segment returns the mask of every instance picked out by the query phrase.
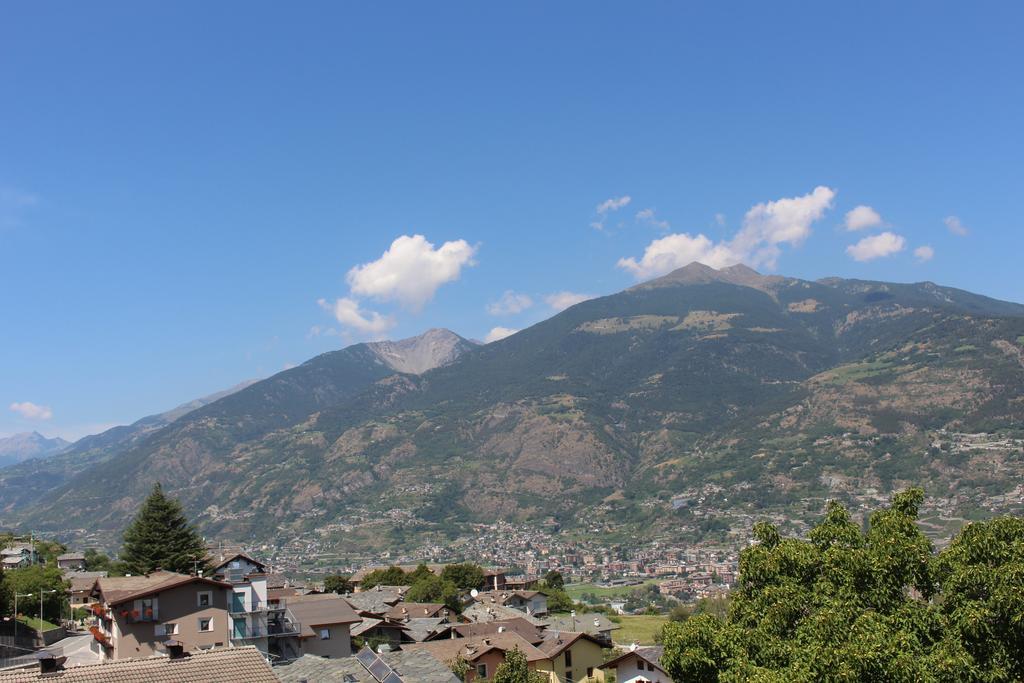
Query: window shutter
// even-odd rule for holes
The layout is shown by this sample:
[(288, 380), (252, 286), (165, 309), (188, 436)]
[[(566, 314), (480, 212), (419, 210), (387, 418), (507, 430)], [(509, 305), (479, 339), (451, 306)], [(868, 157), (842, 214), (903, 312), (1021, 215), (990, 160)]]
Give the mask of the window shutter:
[(156, 624), (154, 627), (154, 636), (162, 636), (166, 635), (164, 625), (160, 624)]

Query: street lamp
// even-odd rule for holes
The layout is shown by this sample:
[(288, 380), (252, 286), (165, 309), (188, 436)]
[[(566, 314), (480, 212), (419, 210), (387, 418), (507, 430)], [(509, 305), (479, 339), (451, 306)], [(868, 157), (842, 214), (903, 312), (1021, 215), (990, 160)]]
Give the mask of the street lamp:
[(33, 593), (21, 594), (15, 593), (14, 596), (15, 600), (14, 609), (14, 617), (15, 621), (14, 626), (14, 637), (16, 643), (17, 635), (18, 612), (17, 603), (19, 597), (27, 597), (29, 598), (33, 596)]
[(41, 636), (43, 632), (43, 600), (44, 594), (52, 594), (57, 592), (56, 588), (49, 590), (41, 590), (39, 597), (40, 601), (39, 620), (39, 631)]

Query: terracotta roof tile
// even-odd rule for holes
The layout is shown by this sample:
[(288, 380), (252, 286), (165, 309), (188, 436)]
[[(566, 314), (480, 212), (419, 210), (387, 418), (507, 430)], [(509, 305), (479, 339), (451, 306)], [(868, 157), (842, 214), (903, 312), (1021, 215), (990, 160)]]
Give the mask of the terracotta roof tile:
[(195, 652), (186, 657), (173, 660), (165, 656), (156, 656), (143, 659), (126, 659), (69, 668), (55, 673), (41, 674), (37, 666), (27, 669), (0, 672), (0, 683), (20, 683), (32, 681), (58, 681), (62, 683), (136, 683), (143, 681), (150, 683), (235, 683), (241, 681), (248, 683), (279, 683), (277, 678), (256, 647), (221, 648)]

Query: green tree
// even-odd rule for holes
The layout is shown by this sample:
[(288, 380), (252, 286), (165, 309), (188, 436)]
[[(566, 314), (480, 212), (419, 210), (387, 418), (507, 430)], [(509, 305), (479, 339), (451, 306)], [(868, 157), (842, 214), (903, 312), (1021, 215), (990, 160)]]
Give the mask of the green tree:
[(325, 592), (331, 592), (341, 594), (351, 593), (353, 590), (353, 586), (348, 575), (328, 575), (324, 581), (324, 588)]
[(497, 667), (491, 683), (545, 683), (549, 678), (540, 672), (529, 670), (526, 655), (516, 646), (505, 654), (504, 662)]
[(424, 563), (420, 563), (414, 570), (406, 575), (406, 585), (413, 585), (423, 579), (433, 576), (435, 575), (430, 568)]
[(35, 618), (40, 616), (40, 605), (39, 596), (42, 591), (43, 603), (42, 618), (53, 623), (60, 623), (62, 614), (66, 613), (67, 593), (69, 583), (65, 581), (60, 570), (55, 566), (34, 565), (16, 569), (4, 571), (4, 582), (11, 599), (15, 592), (23, 596), (31, 592), (32, 598), (18, 598), (18, 612)]
[(941, 582), (943, 598), (939, 607), (949, 626), (949, 640), (954, 640), (971, 658), (974, 664), (983, 674), (979, 679), (985, 681), (1024, 680), (1024, 519), (1006, 517), (967, 525), (940, 556), (936, 564), (937, 579)]
[(366, 574), (361, 582), (361, 586), (364, 590), (375, 587), (379, 585), (390, 586), (395, 586), (410, 585), (408, 576), (399, 566), (390, 566), (390, 567), (374, 570)]
[(446, 565), (442, 571), (441, 577), (452, 582), (460, 589), (466, 591), (482, 587), (484, 573), (482, 568), (478, 564), (472, 563), (463, 563)]
[(564, 578), (560, 571), (554, 570), (550, 570), (544, 574), (543, 580), (545, 585), (555, 590), (560, 590), (564, 589)]
[(405, 600), (409, 602), (436, 603), (441, 603), (454, 612), (461, 612), (461, 602), (457, 586), (452, 582), (431, 573), (412, 584), (405, 596)]
[(124, 544), (120, 556), (129, 572), (135, 574), (144, 574), (160, 569), (191, 574), (195, 568), (206, 569), (206, 552), (203, 540), (187, 519), (179, 502), (175, 499), (165, 496), (158, 482), (132, 522), (124, 533)]
[[(981, 587), (971, 575), (1001, 559), (1010, 560), (1015, 553), (1001, 548), (1020, 536), (1019, 530), (1004, 528), (997, 532), (973, 531), (991, 554), (985, 557), (962, 533), (950, 548), (964, 548), (962, 553), (952, 550), (936, 559), (930, 543), (915, 524), (924, 492), (915, 488), (895, 495), (889, 508), (872, 513), (866, 532), (851, 520), (846, 510), (832, 502), (823, 519), (811, 532), (808, 540), (783, 539), (773, 525), (755, 524), (756, 545), (741, 552), (739, 586), (733, 592), (725, 619), (706, 613), (664, 626), (665, 666), (675, 680), (700, 681), (922, 681), (1014, 681), (1013, 653), (1022, 651), (1012, 632), (997, 625), (990, 634), (984, 631), (1006, 615), (1005, 625), (1013, 627), (1013, 606), (1024, 589), (1024, 571), (1008, 569), (990, 584), (992, 592), (965, 589)], [(972, 643), (953, 628), (952, 614), (961, 614), (966, 631), (982, 637)], [(996, 647), (997, 666), (975, 654), (975, 646), (982, 654)], [(943, 579), (963, 597), (941, 593)], [(949, 581), (955, 575), (976, 583), (960, 586)]]

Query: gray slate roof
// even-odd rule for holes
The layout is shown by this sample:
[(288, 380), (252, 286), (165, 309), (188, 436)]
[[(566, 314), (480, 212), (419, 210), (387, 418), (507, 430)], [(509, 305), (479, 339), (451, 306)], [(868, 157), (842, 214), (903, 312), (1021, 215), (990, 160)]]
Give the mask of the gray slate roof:
[(557, 631), (579, 631), (594, 635), (619, 629), (619, 625), (610, 621), (603, 613), (586, 613), (577, 615), (574, 619), (571, 615), (560, 615), (549, 617), (547, 621), (548, 628)]
[[(274, 667), (274, 672), (281, 683), (313, 683), (323, 681), (341, 681), (346, 674), (350, 674), (361, 683), (377, 683), (367, 671), (354, 657), (329, 659), (307, 654), (289, 663)], [(381, 654), (380, 658), (397, 672), (406, 683), (460, 683), (453, 673), (443, 664), (426, 652), (401, 651)]]

